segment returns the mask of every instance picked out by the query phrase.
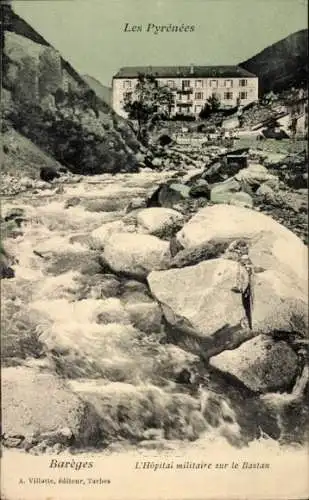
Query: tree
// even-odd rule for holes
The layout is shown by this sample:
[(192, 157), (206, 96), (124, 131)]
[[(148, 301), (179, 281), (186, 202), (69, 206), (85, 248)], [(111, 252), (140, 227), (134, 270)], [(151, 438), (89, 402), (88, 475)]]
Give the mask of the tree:
[(204, 106), (199, 115), (201, 119), (207, 118), (213, 113), (219, 110), (220, 108), (220, 99), (214, 94), (208, 98)]
[(137, 137), (142, 142), (147, 143), (148, 137), (148, 133), (154, 125), (156, 123), (161, 120), (169, 118), (174, 97), (172, 92), (168, 87), (160, 85), (153, 75), (146, 75), (140, 74), (134, 92), (129, 92), (125, 95), (124, 102), (124, 109), (128, 114), (129, 119), (137, 121)]

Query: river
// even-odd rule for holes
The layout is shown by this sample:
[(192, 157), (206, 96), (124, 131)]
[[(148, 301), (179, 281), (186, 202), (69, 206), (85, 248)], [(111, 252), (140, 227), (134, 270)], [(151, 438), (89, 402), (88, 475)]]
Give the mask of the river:
[[(208, 446), (256, 447), (258, 442), (272, 444), (275, 455), (278, 450), (278, 443), (301, 446), (301, 439), (295, 438), (293, 419), (300, 410), (303, 379), (299, 379), (292, 394), (270, 395), (264, 398), (253, 396), (231, 386), (224, 380), (213, 379), (207, 368), (198, 357), (164, 341), (164, 329), (148, 334), (137, 332), (120, 313), (125, 291), (127, 303), (129, 287), (123, 283), (114, 295), (111, 291), (117, 277), (109, 276), (108, 297), (102, 293), (98, 254), (90, 233), (104, 223), (124, 218), (126, 207), (131, 200), (149, 195), (158, 184), (172, 176), (173, 172), (158, 172), (144, 171), (137, 174), (102, 175), (84, 178), (78, 182), (56, 184), (53, 189), (23, 193), (13, 197), (4, 197), (2, 205), (6, 212), (18, 207), (25, 212), (20, 234), (6, 240), (5, 246), (15, 259), (15, 279), (3, 280), (2, 291), (4, 331), (3, 342), (3, 366), (21, 365), (56, 372), (82, 398), (95, 403), (97, 410), (104, 421), (105, 437), (96, 447), (97, 452), (140, 448), (159, 450), (174, 450), (185, 446), (191, 449)], [(175, 375), (182, 366), (187, 366), (204, 376), (205, 384), (195, 390), (175, 381)], [(141, 285), (131, 283), (132, 295), (144, 293)], [(109, 319), (102, 323), (98, 319), (98, 314), (103, 311)], [(288, 415), (286, 411), (292, 398), (295, 403), (294, 408)]]

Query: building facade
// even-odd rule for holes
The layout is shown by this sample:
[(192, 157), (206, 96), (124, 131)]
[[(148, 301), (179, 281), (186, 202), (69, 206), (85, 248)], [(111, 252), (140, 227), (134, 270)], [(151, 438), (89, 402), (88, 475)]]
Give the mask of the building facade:
[(134, 96), (134, 90), (137, 83), (139, 74), (155, 76), (160, 85), (168, 86), (173, 92), (174, 100), (171, 110), (171, 115), (177, 114), (198, 116), (208, 98), (215, 95), (220, 101), (222, 107), (233, 107), (238, 104), (245, 105), (258, 100), (258, 77), (238, 66), (195, 66), (191, 65), (184, 67), (127, 67), (121, 68), (113, 78), (112, 88), (113, 108), (116, 113), (124, 117), (128, 116), (123, 108), (125, 98), (128, 93)]

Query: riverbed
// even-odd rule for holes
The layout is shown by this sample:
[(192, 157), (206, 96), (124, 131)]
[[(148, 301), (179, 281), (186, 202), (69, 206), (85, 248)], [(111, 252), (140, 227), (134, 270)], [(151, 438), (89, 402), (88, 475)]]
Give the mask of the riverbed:
[[(21, 193), (14, 197), (4, 197), (2, 205), (5, 212), (18, 208), (24, 212), (20, 231), (5, 241), (5, 248), (14, 258), (15, 279), (3, 280), (2, 288), (3, 330), (2, 350), (4, 367), (22, 366), (58, 374), (75, 394), (93, 404), (103, 422), (104, 434), (100, 442), (78, 451), (87, 451), (91, 448), (97, 452), (108, 453), (130, 450), (177, 450), (185, 448), (225, 445), (232, 448), (255, 447), (257, 443), (274, 443), (274, 450), (279, 443), (302, 446), (303, 428), (296, 433), (292, 422), (301, 407), (302, 379), (298, 381), (292, 394), (269, 395), (263, 399), (233, 387), (224, 380), (214, 378), (202, 361), (196, 355), (168, 342), (163, 327), (147, 333), (134, 329), (125, 315), (118, 313), (133, 300), (144, 300), (148, 293), (143, 284), (117, 280), (101, 267), (100, 253), (90, 233), (105, 223), (125, 218), (127, 205), (138, 198), (145, 198), (152, 193), (157, 185), (173, 176), (174, 172), (160, 172), (144, 171), (137, 174), (100, 175), (57, 184), (49, 190)], [(177, 376), (184, 367), (199, 375), (204, 382), (197, 387), (191, 387), (177, 380)], [(35, 453), (53, 453), (55, 449), (45, 446), (34, 449)], [(292, 397), (296, 402), (291, 412), (285, 413)], [(99, 313), (105, 315), (103, 323), (98, 320)]]

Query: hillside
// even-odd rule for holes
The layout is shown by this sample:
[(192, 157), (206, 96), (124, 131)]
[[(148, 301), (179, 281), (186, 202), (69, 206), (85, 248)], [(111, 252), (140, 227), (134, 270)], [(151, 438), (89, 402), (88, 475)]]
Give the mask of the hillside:
[[(47, 157), (56, 165), (61, 164), (66, 166), (71, 172), (81, 174), (94, 174), (106, 172), (136, 171), (138, 167), (135, 155), (140, 146), (133, 133), (123, 120), (116, 115), (103, 99), (99, 97), (72, 66), (62, 58), (60, 53), (27, 23), (13, 12), (11, 6), (3, 5), (1, 9), (4, 32), (1, 41), (3, 74), (1, 108), (3, 120), (2, 131), (6, 145), (5, 152), (5, 160), (6, 170), (27, 168), (27, 164), (31, 164), (33, 154), (38, 158), (38, 149), (42, 151), (41, 159)], [(12, 129), (19, 140), (20, 147), (13, 150), (11, 145)], [(38, 169), (47, 162), (38, 160), (36, 168), (30, 168), (33, 177)], [(23, 150), (22, 144), (27, 144), (27, 149)], [(33, 143), (32, 153), (27, 155)]]
[(268, 47), (253, 57), (241, 63), (240, 66), (258, 76), (260, 80), (260, 89), (261, 95), (272, 90), (276, 92), (284, 90), (293, 86), (297, 87), (306, 85), (308, 78), (308, 30), (304, 29), (292, 34), (287, 37)]
[(95, 78), (88, 75), (83, 75), (83, 78), (85, 81), (89, 86), (96, 94), (99, 98), (103, 100), (106, 104), (111, 105), (112, 103), (112, 89), (102, 84), (96, 79)]

